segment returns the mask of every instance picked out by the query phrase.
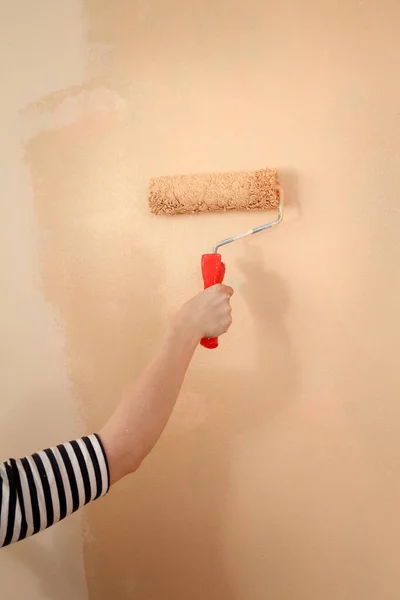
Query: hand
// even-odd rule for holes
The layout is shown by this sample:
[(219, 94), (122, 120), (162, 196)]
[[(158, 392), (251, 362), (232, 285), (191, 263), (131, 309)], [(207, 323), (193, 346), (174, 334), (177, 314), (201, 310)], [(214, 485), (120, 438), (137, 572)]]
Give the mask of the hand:
[(191, 331), (199, 340), (204, 337), (209, 338), (217, 337), (227, 332), (232, 323), (230, 299), (234, 292), (231, 287), (221, 284), (217, 284), (203, 291), (189, 301), (181, 308), (176, 317), (175, 324)]

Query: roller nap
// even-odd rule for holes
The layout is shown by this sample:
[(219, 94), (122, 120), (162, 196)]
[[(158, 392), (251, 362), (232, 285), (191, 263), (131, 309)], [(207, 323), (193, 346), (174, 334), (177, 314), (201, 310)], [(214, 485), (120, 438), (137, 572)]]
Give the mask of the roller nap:
[(277, 169), (263, 169), (252, 172), (235, 172), (215, 174), (204, 174), (169, 176), (158, 177), (151, 180), (149, 188), (149, 208), (152, 213), (158, 215), (173, 215), (193, 213), (238, 210), (266, 210), (277, 208), (279, 203), (278, 178)]

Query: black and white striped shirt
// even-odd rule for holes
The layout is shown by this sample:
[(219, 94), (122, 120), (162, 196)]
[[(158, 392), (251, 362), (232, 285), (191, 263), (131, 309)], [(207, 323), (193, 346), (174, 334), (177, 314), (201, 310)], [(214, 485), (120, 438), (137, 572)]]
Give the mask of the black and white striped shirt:
[(50, 448), (19, 460), (11, 459), (0, 465), (0, 548), (30, 536), (56, 523), (89, 502), (105, 495), (108, 491), (110, 483), (108, 464), (104, 449), (98, 434), (89, 436)]

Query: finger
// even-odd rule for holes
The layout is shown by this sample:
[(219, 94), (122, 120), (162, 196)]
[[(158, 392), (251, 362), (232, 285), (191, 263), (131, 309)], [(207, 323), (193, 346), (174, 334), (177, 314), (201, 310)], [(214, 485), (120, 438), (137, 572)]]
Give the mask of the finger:
[(234, 292), (233, 288), (229, 286), (225, 285), (221, 285), (221, 288), (222, 290), (229, 298), (233, 296)]
[(226, 333), (230, 328), (232, 324), (232, 318), (230, 317), (231, 318), (227, 319), (224, 329), (224, 333)]

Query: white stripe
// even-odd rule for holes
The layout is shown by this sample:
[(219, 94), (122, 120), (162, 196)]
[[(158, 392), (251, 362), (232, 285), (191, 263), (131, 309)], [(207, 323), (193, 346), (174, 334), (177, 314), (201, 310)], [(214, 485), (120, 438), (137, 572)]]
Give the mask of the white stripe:
[(36, 465), (32, 457), (28, 455), (27, 460), (31, 468), (37, 492), (39, 509), (40, 517), (40, 531), (47, 527), (47, 515), (43, 488), (40, 476)]
[(38, 453), (43, 463), (46, 473), (50, 489), (53, 507), (54, 519), (54, 523), (57, 523), (60, 519), (60, 504), (58, 494), (57, 486), (55, 478), (54, 472), (49, 459), (45, 452), (43, 451)]
[(79, 501), (79, 508), (83, 506), (85, 502), (85, 495), (82, 475), (76, 455), (70, 443), (63, 444), (70, 458), (75, 475), (78, 489)]
[(90, 481), (91, 491), (90, 501), (92, 501), (96, 495), (97, 491), (97, 487), (95, 474), (93, 464), (88, 450), (86, 445), (82, 439), (78, 439), (77, 442), (82, 452), (85, 463), (87, 467)]
[(12, 544), (18, 540), (19, 538), (20, 533), (21, 529), (21, 515), (20, 506), (18, 500), (18, 495), (16, 498), (16, 507), (14, 524), (13, 535), (11, 539), (10, 544)]
[(96, 454), (100, 467), (101, 476), (102, 482), (102, 489), (101, 496), (104, 496), (107, 492), (109, 484), (108, 479), (107, 468), (104, 456), (103, 451), (95, 435), (91, 435), (89, 438), (92, 444)]
[(66, 515), (72, 514), (73, 504), (71, 490), (69, 480), (64, 461), (58, 448), (54, 447), (55, 448), (51, 448), (59, 466), (60, 470), (66, 497)]
[(0, 476), (3, 482), (2, 491), (2, 499), (0, 515), (0, 547), (3, 546), (7, 530), (8, 520), (9, 496), (9, 482), (5, 466), (0, 465)]
[(27, 524), (26, 538), (27, 537), (31, 536), (33, 532), (33, 515), (31, 497), (26, 473), (21, 461), (17, 460), (17, 465), (20, 475), (22, 492), (24, 501), (25, 509), (25, 513)]

